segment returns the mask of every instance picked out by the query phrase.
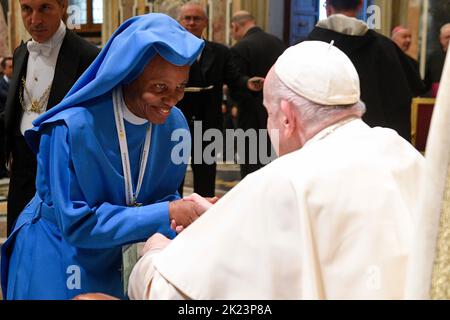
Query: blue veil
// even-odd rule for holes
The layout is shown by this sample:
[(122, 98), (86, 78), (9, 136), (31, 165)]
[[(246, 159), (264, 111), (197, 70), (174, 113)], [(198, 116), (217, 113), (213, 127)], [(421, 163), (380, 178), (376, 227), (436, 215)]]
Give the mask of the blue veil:
[(39, 142), (39, 136), (40, 126), (47, 122), (52, 122), (51, 118), (67, 108), (79, 106), (88, 101), (106, 94), (119, 85), (130, 83), (140, 75), (145, 67), (157, 53), (173, 65), (191, 65), (199, 55), (204, 46), (204, 42), (187, 31), (175, 20), (164, 14), (153, 13), (131, 18), (124, 22), (114, 33), (99, 55), (78, 80), (60, 103), (42, 115), (33, 122), (34, 128), (25, 132), (25, 136), (32, 149), (36, 149)]

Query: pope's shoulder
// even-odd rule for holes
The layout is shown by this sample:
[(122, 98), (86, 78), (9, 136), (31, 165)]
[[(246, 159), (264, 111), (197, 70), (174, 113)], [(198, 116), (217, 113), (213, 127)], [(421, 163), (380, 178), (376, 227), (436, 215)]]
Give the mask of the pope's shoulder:
[(403, 170), (414, 167), (420, 168), (424, 162), (423, 156), (408, 142), (401, 137), (392, 129), (378, 127), (371, 128), (364, 124), (356, 122), (351, 127), (318, 141), (308, 144), (302, 148), (278, 158), (263, 168), (250, 175), (248, 179), (256, 179), (260, 183), (272, 184), (276, 181), (296, 185), (306, 184), (318, 177), (329, 175), (337, 175), (349, 173), (355, 168), (363, 168), (376, 171)]

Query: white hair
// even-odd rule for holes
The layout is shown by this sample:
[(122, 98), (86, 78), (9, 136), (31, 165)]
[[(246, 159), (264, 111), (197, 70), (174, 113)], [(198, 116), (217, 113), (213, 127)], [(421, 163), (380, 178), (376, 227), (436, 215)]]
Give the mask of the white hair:
[(441, 27), (440, 31), (441, 35), (442, 35), (447, 28), (450, 28), (450, 23), (447, 23)]
[[(182, 10), (186, 7), (191, 6), (195, 6), (199, 7), (202, 11), (206, 19), (207, 18), (208, 20), (208, 14), (206, 10), (204, 5), (198, 1), (194, 0), (190, 1), (185, 2), (182, 6), (181, 6), (179, 10), (179, 14), (181, 15)], [(181, 16), (180, 17), (181, 19)]]
[(366, 110), (365, 105), (361, 100), (354, 104), (346, 105), (335, 105), (337, 106), (322, 105), (309, 100), (301, 96), (294, 92), (283, 83), (275, 72), (273, 72), (272, 85), (271, 87), (272, 91), (271, 95), (275, 105), (279, 106), (281, 101), (284, 100), (295, 106), (298, 114), (311, 128), (319, 125), (326, 120), (336, 118), (340, 118), (343, 116), (351, 116), (362, 117)]

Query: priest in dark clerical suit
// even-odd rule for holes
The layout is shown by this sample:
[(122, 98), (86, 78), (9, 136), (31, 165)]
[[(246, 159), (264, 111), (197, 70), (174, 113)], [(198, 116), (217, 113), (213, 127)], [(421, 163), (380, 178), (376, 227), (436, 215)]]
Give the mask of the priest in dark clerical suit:
[[(411, 31), (407, 28), (403, 26), (398, 26), (393, 29), (391, 36), (391, 40), (396, 43), (401, 50), (405, 53), (405, 56), (410, 64), (407, 68), (407, 72), (409, 70), (411, 65), (414, 69), (415, 73), (411, 82), (415, 83), (417, 79), (421, 78), (419, 66), (419, 62), (408, 54), (412, 41), (412, 35)], [(415, 96), (422, 95), (425, 91), (425, 86), (423, 83), (422, 86), (417, 86), (416, 88), (412, 88)]]
[[(256, 76), (265, 77), (278, 58), (286, 48), (285, 44), (278, 38), (266, 32), (256, 25), (255, 17), (247, 11), (237, 11), (231, 19), (232, 31), (233, 38), (238, 42), (232, 48), (232, 53), (240, 72), (251, 77)], [(251, 147), (252, 142), (245, 142), (245, 155), (240, 155), (245, 163), (241, 163), (241, 177), (244, 178), (249, 174), (260, 169), (267, 163), (266, 159), (272, 158), (270, 141), (266, 132), (268, 115), (263, 105), (263, 92), (244, 92), (239, 99), (239, 104), (238, 127), (246, 131), (253, 129), (258, 130), (258, 135), (257, 150), (258, 158), (256, 162), (252, 160)], [(265, 141), (266, 139), (267, 143), (264, 149)]]
[[(203, 133), (209, 129), (218, 129), (221, 133), (223, 126), (223, 117), (221, 109), (223, 98), (223, 84), (229, 85), (232, 93), (237, 91), (241, 92), (248, 89), (255, 91), (263, 89), (261, 83), (252, 80), (264, 80), (258, 77), (251, 78), (240, 74), (229, 49), (223, 45), (209, 41), (205, 41), (205, 47), (199, 59), (192, 64), (185, 95), (178, 105), (187, 119), (192, 135), (192, 165), (194, 184), (194, 192), (206, 197), (213, 197), (215, 192), (216, 162), (210, 163), (203, 156), (204, 150), (212, 142), (202, 141)], [(197, 37), (201, 38), (208, 21), (204, 7), (196, 2), (189, 2), (181, 8), (179, 20), (186, 29)], [(202, 136), (195, 135), (195, 125), (201, 126), (202, 130), (197, 130)]]

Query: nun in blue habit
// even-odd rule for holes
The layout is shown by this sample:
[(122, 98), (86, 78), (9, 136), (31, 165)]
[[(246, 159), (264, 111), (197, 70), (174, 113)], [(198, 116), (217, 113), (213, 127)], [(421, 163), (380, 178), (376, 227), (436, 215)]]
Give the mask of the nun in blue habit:
[[(37, 154), (38, 168), (36, 183), (37, 191), (35, 196), (20, 215), (13, 232), (1, 249), (1, 278), (3, 297), (7, 299), (69, 299), (81, 293), (101, 292), (125, 299), (121, 272), (122, 262), (122, 246), (146, 240), (157, 231), (173, 239), (175, 233), (171, 228), (169, 218), (169, 202), (179, 199), (177, 190), (185, 174), (186, 163), (178, 164), (171, 159), (172, 150), (180, 141), (172, 141), (172, 133), (178, 129), (189, 130), (182, 113), (176, 108), (159, 110), (161, 118), (166, 115), (165, 121), (157, 125), (130, 112), (125, 104), (123, 88), (142, 76), (155, 59), (163, 59), (172, 65), (189, 67), (199, 55), (204, 45), (203, 41), (190, 34), (173, 19), (163, 14), (150, 14), (126, 20), (116, 31), (98, 57), (77, 82), (61, 103), (35, 120), (33, 129), (26, 132), (26, 140)], [(156, 84), (158, 90), (164, 90), (163, 86)], [(176, 89), (184, 92), (182, 84)]]

